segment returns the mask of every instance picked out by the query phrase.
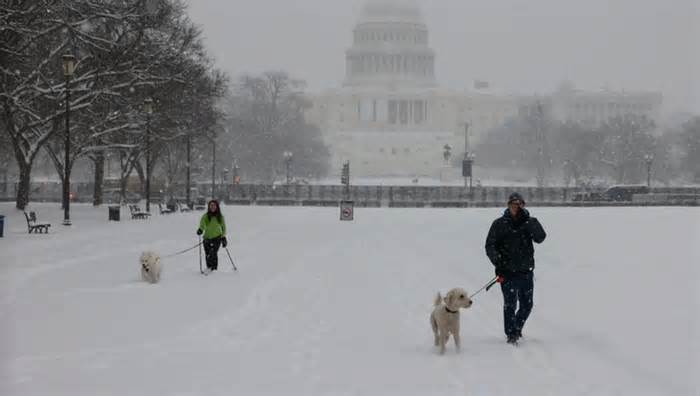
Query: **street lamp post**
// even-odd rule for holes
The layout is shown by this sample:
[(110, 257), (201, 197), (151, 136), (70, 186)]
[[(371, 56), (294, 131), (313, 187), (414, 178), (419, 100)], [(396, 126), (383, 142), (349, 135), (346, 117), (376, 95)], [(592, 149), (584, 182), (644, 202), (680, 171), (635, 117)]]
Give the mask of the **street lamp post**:
[(470, 194), (472, 193), (472, 189), (473, 171), (473, 164), (475, 159), (475, 155), (472, 151), (466, 156), (469, 164), (470, 171), (469, 180), (469, 190)]
[(105, 156), (106, 157), (107, 167), (107, 179), (110, 179), (111, 177), (111, 153), (109, 152), (107, 152)]
[(445, 163), (445, 165), (449, 165), (449, 163), (452, 153), (451, 155), (451, 151), (452, 147), (448, 144), (445, 144), (443, 147), (443, 156)]
[(186, 203), (189, 208), (191, 208), (191, 178), (191, 137), (189, 132), (186, 137), (186, 148), (187, 154), (186, 167), (187, 171), (186, 180)]
[(285, 151), (283, 154), (285, 159), (286, 165), (286, 183), (288, 186), (291, 182), (291, 162), (293, 157), (293, 153), (290, 151)]
[(63, 199), (64, 203), (64, 218), (63, 225), (68, 226), (72, 225), (70, 218), (70, 146), (71, 142), (70, 135), (70, 86), (69, 88), (70, 79), (74, 73), (75, 69), (75, 57), (69, 53), (62, 56), (63, 64), (63, 72), (66, 79), (66, 116), (65, 151), (64, 176), (64, 195)]
[(233, 183), (237, 185), (240, 181), (239, 177), (240, 167), (236, 164), (238, 163), (234, 162), (233, 171)]
[(150, 98), (146, 98), (144, 101), (144, 110), (147, 116), (146, 129), (146, 211), (150, 214), (150, 195), (151, 159), (151, 145), (150, 128), (150, 124), (151, 116), (153, 112), (153, 100)]
[(222, 189), (223, 188), (226, 195), (226, 199), (229, 200), (230, 198), (230, 188), (228, 188), (227, 183), (229, 170), (228, 168), (224, 168), (221, 172), (221, 179), (220, 184)]
[(653, 154), (646, 154), (644, 157), (645, 162), (647, 166), (647, 185), (650, 189), (651, 185), (651, 169), (654, 159), (654, 158)]
[(211, 178), (212, 176), (211, 185), (211, 193), (212, 199), (216, 199), (215, 189), (216, 187), (216, 173), (215, 169), (216, 159), (216, 139), (215, 132), (212, 132), (212, 138), (211, 136), (212, 144), (212, 156), (211, 173), (212, 171)]
[[(465, 144), (464, 157), (462, 167), (462, 173), (464, 180), (464, 184), (465, 188), (469, 187), (469, 191), (471, 195), (472, 189), (473, 167), (473, 163), (475, 159), (475, 154), (469, 151), (469, 138), (468, 140), (469, 132), (469, 123), (465, 123)], [(467, 183), (467, 177), (469, 180)]]

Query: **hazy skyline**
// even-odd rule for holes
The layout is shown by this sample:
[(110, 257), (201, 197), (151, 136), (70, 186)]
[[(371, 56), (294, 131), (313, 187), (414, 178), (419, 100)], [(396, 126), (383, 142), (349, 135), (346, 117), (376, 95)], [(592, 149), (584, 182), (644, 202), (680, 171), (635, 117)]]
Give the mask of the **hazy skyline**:
[[(541, 93), (551, 91), (562, 81), (569, 80), (582, 89), (597, 90), (606, 86), (613, 90), (660, 91), (664, 94), (665, 110), (700, 112), (700, 84), (698, 74), (700, 67), (700, 7), (695, 0), (654, 1), (634, 0), (591, 0), (584, 2), (569, 0), (505, 0), (489, 1), (434, 0), (420, 2), (430, 33), (430, 45), (436, 52), (436, 75), (441, 86), (457, 90), (470, 89), (474, 79), (489, 81), (498, 92)], [(254, 73), (266, 70), (284, 70), (308, 82), (310, 91), (341, 86), (345, 71), (344, 52), (352, 43), (352, 32), (363, 5), (369, 0), (189, 0), (191, 19), (203, 27), (207, 46), (221, 68), (234, 77), (241, 73)]]

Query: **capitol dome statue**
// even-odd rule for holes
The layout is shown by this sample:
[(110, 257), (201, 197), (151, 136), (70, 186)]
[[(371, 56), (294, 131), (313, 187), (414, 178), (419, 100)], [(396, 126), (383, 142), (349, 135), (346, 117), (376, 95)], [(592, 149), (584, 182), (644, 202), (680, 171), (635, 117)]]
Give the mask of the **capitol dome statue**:
[(359, 24), (376, 22), (380, 23), (393, 22), (401, 23), (424, 24), (422, 13), (420, 8), (415, 1), (409, 0), (373, 0), (365, 4), (362, 11)]

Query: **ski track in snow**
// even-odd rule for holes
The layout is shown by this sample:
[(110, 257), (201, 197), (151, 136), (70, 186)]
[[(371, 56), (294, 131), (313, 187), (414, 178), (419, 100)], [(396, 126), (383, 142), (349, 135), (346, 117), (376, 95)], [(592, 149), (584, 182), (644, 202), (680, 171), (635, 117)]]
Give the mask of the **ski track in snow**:
[[(0, 392), (4, 395), (158, 394), (181, 395), (211, 394), (390, 395), (699, 395), (692, 374), (697, 368), (697, 341), (667, 338), (669, 356), (653, 356), (619, 341), (615, 334), (625, 330), (614, 314), (637, 290), (613, 279), (629, 273), (628, 265), (641, 265), (639, 287), (647, 287), (669, 271), (696, 276), (656, 297), (655, 309), (668, 323), (642, 330), (643, 336), (696, 326), (699, 318), (680, 316), (697, 308), (697, 269), (685, 267), (693, 260), (683, 256), (694, 230), (681, 230), (690, 215), (700, 215), (698, 209), (533, 209), (549, 233), (546, 243), (537, 247), (535, 306), (519, 347), (506, 346), (502, 328), (502, 305), (499, 287), (475, 296), (475, 305), (461, 313), (462, 352), (456, 352), (452, 338), (443, 357), (434, 348), (428, 319), (435, 293), (462, 286), (473, 294), (493, 273), (483, 254), (483, 238), (498, 210), (358, 210), (355, 223), (338, 223), (336, 209), (268, 208), (226, 208), (230, 247), (240, 271), (234, 273), (224, 251), (219, 254), (219, 271), (204, 278), (198, 273), (198, 250), (165, 260), (162, 283), (150, 286), (139, 280), (137, 260), (141, 250), (154, 249), (163, 256), (197, 243), (193, 232), (200, 214), (157, 216), (146, 222), (106, 223), (104, 212), (76, 204), (73, 228), (38, 236), (23, 234), (13, 212), (6, 221), (6, 238), (0, 241), (0, 332)], [(676, 256), (661, 268), (654, 250), (644, 249), (652, 240)], [(627, 262), (630, 250), (609, 241), (627, 238), (638, 242), (639, 257)], [(575, 251), (584, 236), (604, 259)], [(585, 283), (596, 282), (596, 295), (587, 302)], [(662, 307), (682, 303), (688, 297), (688, 309), (660, 311)], [(652, 224), (659, 229), (653, 235), (634, 232)], [(564, 276), (577, 278), (576, 284), (558, 282)], [(683, 343), (692, 344), (696, 352), (686, 353)], [(650, 327), (654, 322), (631, 316)], [(619, 235), (621, 226), (633, 235)], [(650, 211), (660, 217), (639, 216)]]

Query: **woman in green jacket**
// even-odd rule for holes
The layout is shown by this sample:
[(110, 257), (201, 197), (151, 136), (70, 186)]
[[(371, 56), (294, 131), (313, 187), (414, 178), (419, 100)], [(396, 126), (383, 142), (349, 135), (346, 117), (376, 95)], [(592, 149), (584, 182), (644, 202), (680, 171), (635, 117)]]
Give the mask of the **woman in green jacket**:
[(206, 262), (207, 267), (210, 271), (214, 271), (218, 269), (218, 251), (220, 246), (227, 247), (226, 232), (226, 225), (217, 200), (211, 200), (208, 204), (208, 210), (201, 218), (199, 227), (197, 231), (197, 235), (203, 235), (203, 245), (205, 250)]

